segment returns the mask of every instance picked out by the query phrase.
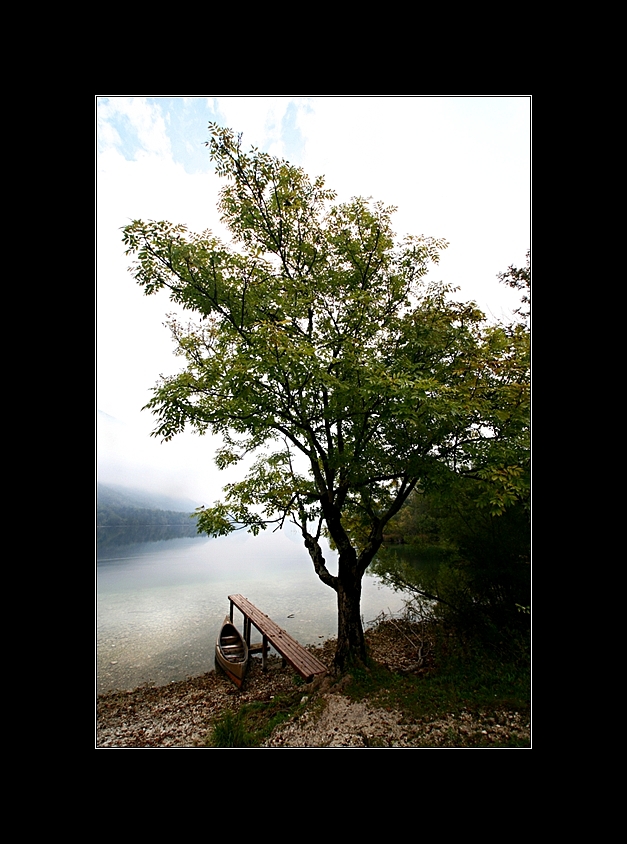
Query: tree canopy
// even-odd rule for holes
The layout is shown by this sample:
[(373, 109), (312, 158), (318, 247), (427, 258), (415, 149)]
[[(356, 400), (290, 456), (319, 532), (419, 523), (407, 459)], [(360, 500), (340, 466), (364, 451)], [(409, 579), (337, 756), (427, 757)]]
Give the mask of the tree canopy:
[[(247, 153), (233, 131), (210, 124), (209, 153), (225, 182), (218, 207), (234, 241), (226, 246), (208, 231), (197, 235), (169, 222), (135, 221), (123, 229), (127, 253), (134, 256), (133, 274), (148, 295), (166, 288), (172, 300), (197, 316), (189, 325), (174, 317), (169, 324), (185, 368), (177, 375), (161, 379), (148, 406), (158, 418), (154, 435), (167, 441), (188, 427), (222, 436), (215, 463), (222, 469), (253, 453), (255, 459), (245, 478), (224, 488), (224, 500), (199, 510), (198, 529), (214, 537), (244, 526), (255, 533), (269, 525), (296, 524), (319, 577), (338, 594), (338, 667), (367, 658), (360, 615), (361, 578), (382, 543), (384, 529), (415, 487), (436, 484), (452, 472), (492, 477), (489, 507), (505, 508), (521, 489), (520, 448), (527, 435), (528, 379), (522, 341), (514, 326), (488, 326), (474, 303), (456, 302), (449, 287), (424, 279), (446, 245), (443, 239), (410, 235), (398, 241), (391, 227), (394, 209), (361, 197), (340, 203), (321, 177), (311, 181), (302, 169), (253, 148)], [(325, 533), (338, 550), (338, 575), (328, 571), (320, 540)]]

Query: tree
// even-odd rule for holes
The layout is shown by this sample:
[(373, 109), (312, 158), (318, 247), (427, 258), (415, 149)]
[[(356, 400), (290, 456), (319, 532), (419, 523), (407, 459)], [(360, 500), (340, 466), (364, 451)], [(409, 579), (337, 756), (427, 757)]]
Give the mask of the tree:
[[(188, 326), (173, 318), (169, 325), (186, 366), (180, 374), (160, 380), (148, 405), (159, 420), (153, 435), (168, 441), (187, 426), (221, 435), (224, 444), (215, 455), (221, 469), (253, 453), (256, 459), (244, 480), (226, 486), (224, 501), (199, 509), (198, 530), (216, 537), (244, 527), (255, 533), (271, 524), (281, 527), (288, 521), (298, 526), (318, 577), (338, 594), (337, 669), (367, 658), (359, 605), (363, 575), (382, 543), (384, 528), (418, 484), (426, 486), (449, 472), (481, 471), (489, 445), (495, 446), (509, 417), (505, 391), (512, 388), (507, 339), (501, 328), (487, 329), (475, 304), (452, 301), (448, 286), (426, 283), (425, 274), (447, 243), (433, 238), (409, 236), (397, 244), (390, 223), (394, 209), (360, 197), (340, 204), (321, 178), (310, 180), (302, 169), (254, 149), (247, 153), (232, 131), (210, 123), (210, 154), (226, 184), (220, 193), (220, 212), (235, 241), (230, 248), (207, 231), (198, 235), (166, 222), (135, 221), (123, 230), (127, 253), (134, 256), (134, 277), (149, 295), (166, 288), (172, 300), (198, 316)], [(326, 534), (338, 551), (338, 575), (329, 572), (319, 539)]]
[(528, 324), (530, 318), (531, 298), (531, 280), (530, 257), (530, 249), (526, 254), (526, 263), (524, 268), (517, 268), (511, 265), (506, 272), (497, 274), (500, 281), (513, 289), (521, 291), (521, 306), (515, 311), (524, 323)]
[(410, 546), (406, 554), (389, 554), (378, 558), (374, 567), (377, 574), (394, 588), (406, 590), (438, 601), (438, 611), (460, 628), (494, 631), (502, 638), (502, 632), (527, 627), (530, 618), (524, 611), (530, 604), (530, 442), (529, 436), (530, 314), (530, 252), (524, 268), (509, 267), (506, 273), (498, 273), (498, 279), (521, 292), (521, 306), (514, 311), (518, 319), (497, 329), (507, 349), (507, 367), (501, 372), (500, 399), (495, 406), (502, 420), (497, 435), (490, 443), (482, 464), (477, 470), (450, 475), (445, 482), (426, 494), (416, 488), (396, 518), (391, 520), (388, 530), (397, 532)]

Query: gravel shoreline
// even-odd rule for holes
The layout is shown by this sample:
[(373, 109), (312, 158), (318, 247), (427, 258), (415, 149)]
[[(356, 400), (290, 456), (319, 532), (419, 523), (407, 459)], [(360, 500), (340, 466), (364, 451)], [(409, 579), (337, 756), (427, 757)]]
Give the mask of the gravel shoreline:
[(236, 709), (246, 702), (269, 700), (272, 695), (294, 688), (294, 672), (288, 667), (282, 668), (280, 659), (269, 658), (269, 671), (263, 675), (259, 660), (254, 660), (249, 670), (243, 689), (239, 690), (221, 673), (215, 672), (158, 687), (143, 686), (129, 692), (110, 692), (97, 696), (96, 747), (129, 747), (140, 748), (163, 747), (202, 747), (215, 719), (228, 709)]
[[(98, 696), (96, 718), (96, 748), (203, 748), (214, 721), (227, 709), (236, 710), (244, 703), (269, 700), (277, 694), (295, 691), (297, 677), (290, 666), (283, 667), (280, 658), (269, 657), (267, 674), (262, 672), (260, 659), (252, 659), (243, 688), (239, 690), (219, 671), (162, 686), (143, 686), (128, 692), (109, 692)], [(301, 686), (309, 704), (303, 714), (279, 726), (265, 744), (266, 748), (453, 747), (502, 745), (512, 738), (530, 745), (530, 727), (528, 714), (508, 711), (492, 712), (480, 715), (465, 712), (407, 723), (402, 713), (372, 706), (368, 701), (354, 702), (342, 694), (342, 683), (335, 684), (330, 676), (320, 683)], [(416, 671), (416, 647), (400, 624), (388, 622), (366, 633), (373, 659), (398, 671)], [(329, 641), (315, 652), (325, 665), (331, 665), (335, 643)]]

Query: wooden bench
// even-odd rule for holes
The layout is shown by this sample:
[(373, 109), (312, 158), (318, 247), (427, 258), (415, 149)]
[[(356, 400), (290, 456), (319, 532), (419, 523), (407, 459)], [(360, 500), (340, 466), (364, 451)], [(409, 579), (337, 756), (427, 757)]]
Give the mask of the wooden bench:
[[(263, 668), (265, 671), (266, 663), (267, 645), (268, 641), (282, 657), (288, 663), (301, 675), (306, 682), (310, 682), (317, 676), (324, 674), (327, 670), (326, 666), (265, 614), (263, 613), (242, 595), (230, 595), (230, 619), (233, 623), (233, 607), (236, 606), (244, 616), (244, 638), (250, 649), (250, 641), (251, 623), (263, 637), (262, 649), (263, 653)], [(253, 645), (253, 652), (257, 649)]]

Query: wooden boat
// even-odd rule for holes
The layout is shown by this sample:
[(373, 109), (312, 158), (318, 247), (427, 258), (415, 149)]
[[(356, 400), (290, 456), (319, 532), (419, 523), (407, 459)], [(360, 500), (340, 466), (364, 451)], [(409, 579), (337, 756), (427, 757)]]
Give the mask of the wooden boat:
[(227, 616), (225, 618), (216, 643), (216, 661), (234, 683), (240, 689), (246, 672), (249, 657), (248, 648), (240, 633)]

